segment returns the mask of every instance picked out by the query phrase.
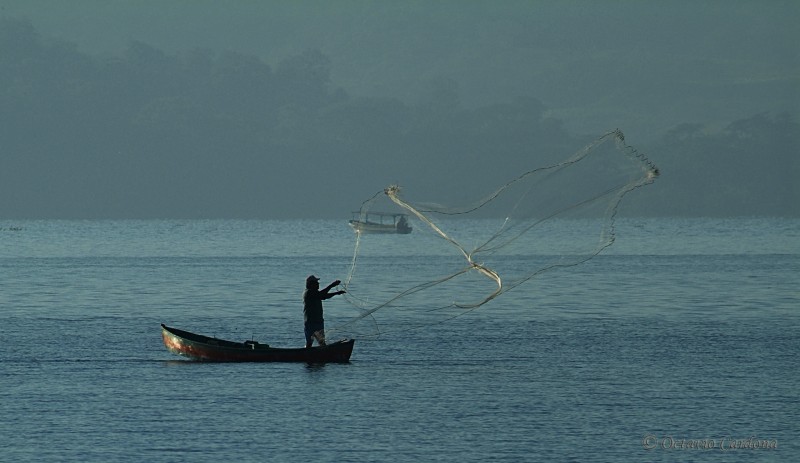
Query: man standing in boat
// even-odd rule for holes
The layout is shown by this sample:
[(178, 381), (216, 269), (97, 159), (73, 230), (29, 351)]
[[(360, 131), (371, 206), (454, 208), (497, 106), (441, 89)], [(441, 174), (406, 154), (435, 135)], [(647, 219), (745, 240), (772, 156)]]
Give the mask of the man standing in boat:
[(306, 348), (310, 348), (315, 338), (320, 346), (326, 345), (324, 327), (323, 308), (322, 301), (337, 295), (344, 294), (344, 290), (337, 291), (331, 293), (330, 290), (341, 283), (340, 280), (336, 280), (322, 290), (319, 289), (319, 278), (311, 274), (306, 281), (306, 288), (303, 295)]

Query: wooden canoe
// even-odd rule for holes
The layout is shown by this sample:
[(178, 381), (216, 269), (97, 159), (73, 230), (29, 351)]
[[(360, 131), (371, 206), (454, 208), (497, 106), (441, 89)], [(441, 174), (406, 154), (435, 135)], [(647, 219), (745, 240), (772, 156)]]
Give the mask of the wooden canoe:
[(250, 341), (242, 342), (229, 341), (205, 336), (174, 328), (161, 324), (163, 341), (167, 349), (171, 352), (194, 360), (216, 362), (277, 362), (338, 363), (349, 362), (355, 340), (343, 340), (323, 346), (317, 346), (309, 348), (278, 348)]

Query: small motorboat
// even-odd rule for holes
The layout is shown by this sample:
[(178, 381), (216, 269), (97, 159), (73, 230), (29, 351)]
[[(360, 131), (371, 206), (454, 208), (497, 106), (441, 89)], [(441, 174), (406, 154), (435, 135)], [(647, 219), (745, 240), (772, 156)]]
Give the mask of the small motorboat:
[(410, 234), (413, 228), (408, 224), (407, 214), (398, 214), (374, 212), (365, 213), (357, 212), (353, 212), (353, 219), (349, 220), (349, 225), (358, 233), (377, 233), (400, 234)]
[(229, 341), (197, 334), (174, 328), (161, 324), (163, 341), (167, 349), (171, 352), (194, 360), (214, 362), (295, 362), (318, 363), (345, 363), (349, 361), (354, 345), (354, 339), (342, 340), (322, 346), (291, 348), (278, 348), (252, 341), (239, 342)]

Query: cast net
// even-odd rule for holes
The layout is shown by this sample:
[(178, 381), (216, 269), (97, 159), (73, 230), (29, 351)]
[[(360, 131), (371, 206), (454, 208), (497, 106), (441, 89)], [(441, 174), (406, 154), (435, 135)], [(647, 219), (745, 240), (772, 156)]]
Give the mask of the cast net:
[[(615, 130), (603, 135), (572, 155), (526, 171), (491, 189), (480, 191), (481, 185), (442, 190), (443, 180), (428, 188), (440, 187), (438, 196), (464, 197), (473, 196), (474, 200), (458, 206), (416, 201), (417, 191), (407, 191), (393, 184), (364, 201), (356, 220), (373, 223), (376, 214), (406, 214), (413, 229), (409, 234), (384, 233), (390, 229), (356, 231), (352, 263), (344, 285), (353, 313), (345, 320), (332, 321), (329, 332), (354, 337), (367, 337), (416, 329), (443, 322), (483, 307), (498, 304), (498, 297), (547, 272), (572, 267), (592, 259), (615, 242), (615, 225), (621, 202), (627, 194), (654, 181), (659, 169), (643, 154), (627, 144), (621, 131)], [(532, 308), (536, 306), (535, 290), (513, 299)]]

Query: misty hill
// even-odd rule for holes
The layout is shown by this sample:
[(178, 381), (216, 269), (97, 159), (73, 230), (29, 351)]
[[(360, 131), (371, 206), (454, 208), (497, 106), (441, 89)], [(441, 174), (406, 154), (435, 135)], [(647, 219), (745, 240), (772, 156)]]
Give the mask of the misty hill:
[(595, 134), (618, 126), (649, 140), (684, 122), (712, 124), (716, 127), (763, 112), (797, 112), (800, 107), (800, 2), (790, 0), (717, 2), (551, 1), (508, 0), (500, 2), (455, 0), (383, 2), (301, 0), (222, 3), (215, 0), (177, 0), (99, 1), (3, 0), (0, 15), (30, 19), (42, 34), (77, 44), (77, 49), (92, 55), (121, 55), (133, 41), (144, 42), (171, 55), (198, 48), (217, 52), (232, 51), (257, 57), (271, 66), (313, 48), (330, 58), (330, 80), (353, 96), (398, 99), (408, 105), (418, 104), (438, 81), (451, 81), (458, 90), (461, 106), (473, 109), (522, 97), (538, 98), (548, 107), (548, 115), (562, 119), (573, 132)]
[[(571, 125), (537, 97), (523, 96), (464, 105), (464, 88), (454, 78), (433, 78), (413, 103), (388, 92), (386, 96), (355, 94), (333, 78), (334, 59), (318, 49), (303, 50), (272, 63), (252, 54), (197, 48), (168, 52), (142, 41), (133, 41), (117, 54), (83, 52), (75, 43), (41, 35), (30, 21), (3, 18), (0, 29), (0, 218), (269, 217), (344, 217), (363, 200), (392, 182), (409, 187), (442, 185), (441, 197), (453, 197), (452, 185), (496, 185), (528, 169), (576, 151), (589, 139), (567, 128)], [(681, 123), (647, 142), (629, 134), (628, 140), (661, 166), (662, 178), (627, 204), (623, 212), (634, 215), (799, 215), (796, 148), (800, 131), (792, 113), (759, 112), (723, 123)]]

